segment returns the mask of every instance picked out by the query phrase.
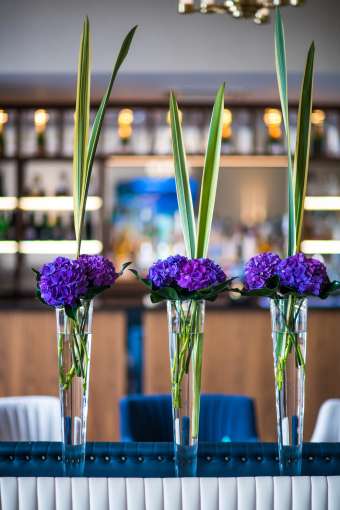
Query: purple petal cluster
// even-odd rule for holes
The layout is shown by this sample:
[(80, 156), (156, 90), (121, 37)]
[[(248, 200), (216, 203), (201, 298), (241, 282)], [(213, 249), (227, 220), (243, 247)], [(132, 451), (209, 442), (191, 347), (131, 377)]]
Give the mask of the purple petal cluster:
[(208, 258), (191, 259), (178, 255), (173, 257), (169, 257), (164, 260), (160, 260), (153, 264), (149, 270), (148, 274), (148, 278), (156, 288), (171, 286), (177, 286), (190, 292), (196, 291), (226, 281), (226, 275), (221, 267)]
[(298, 253), (283, 260), (276, 254), (272, 253), (262, 253), (251, 258), (245, 266), (245, 271), (244, 282), (246, 290), (251, 290), (260, 289), (266, 287), (267, 281), (274, 276), (278, 276), (280, 287), (290, 288), (299, 294), (307, 294), (319, 296), (328, 284), (330, 283), (326, 267), (323, 263), (318, 260), (311, 258), (307, 258), (303, 253)]
[(97, 255), (92, 256), (88, 255), (81, 255), (78, 260), (84, 269), (90, 286), (99, 287), (105, 287), (113, 285), (118, 276), (116, 272), (115, 268), (111, 261), (105, 257)]
[(277, 268), (281, 261), (280, 257), (276, 253), (267, 252), (265, 253), (261, 253), (251, 258), (248, 262), (245, 267), (245, 275), (244, 280), (245, 286), (247, 290), (252, 290), (259, 289), (265, 287), (267, 281), (271, 278), (277, 274)]
[(42, 299), (49, 305), (56, 307), (65, 306), (76, 306), (80, 298), (85, 297), (88, 290), (94, 287), (107, 287), (113, 284), (118, 276), (112, 263), (106, 258), (102, 256), (81, 255), (78, 259), (74, 260), (64, 257), (58, 257), (52, 262), (45, 264), (42, 268), (39, 275), (38, 284)]
[(74, 306), (77, 302), (79, 298), (85, 294), (88, 288), (88, 282), (84, 268), (80, 262), (76, 260), (71, 260), (64, 257), (57, 257), (53, 262), (45, 264), (42, 268), (40, 273), (39, 286), (42, 299), (48, 304), (55, 307), (62, 306)]
[(323, 263), (316, 259), (310, 258), (311, 259), (306, 258), (304, 254), (299, 253), (281, 261), (278, 267), (278, 275), (282, 286), (291, 288), (295, 290), (300, 294), (309, 294), (319, 296), (322, 292), (329, 282), (326, 266)]
[(152, 265), (149, 269), (147, 278), (150, 280), (155, 287), (160, 288), (170, 286), (174, 284), (177, 280), (181, 272), (183, 264), (187, 261), (186, 257), (179, 255), (171, 256), (163, 260), (159, 260)]

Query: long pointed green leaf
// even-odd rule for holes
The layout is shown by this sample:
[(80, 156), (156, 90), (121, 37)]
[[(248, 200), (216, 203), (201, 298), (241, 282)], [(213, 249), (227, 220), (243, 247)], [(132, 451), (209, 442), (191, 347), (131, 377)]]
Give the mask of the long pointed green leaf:
[(198, 236), (196, 250), (196, 257), (206, 257), (207, 255), (212, 221), (215, 202), (220, 160), (221, 145), (223, 121), (224, 105), (224, 96), (225, 86), (223, 83), (220, 87), (217, 93), (212, 114), (207, 147), (206, 152), (202, 181), (201, 185), (200, 200), (198, 220)]
[(288, 170), (288, 204), (289, 220), (288, 243), (288, 254), (289, 256), (294, 254), (296, 250), (296, 234), (294, 194), (294, 180), (292, 164), (291, 147), (291, 140), (289, 122), (288, 93), (286, 57), (284, 29), (279, 8), (276, 8), (275, 27), (275, 49), (276, 71), (281, 104), (287, 142)]
[(81, 233), (83, 229), (87, 198), (92, 171), (93, 163), (105, 114), (105, 112), (117, 74), (128, 53), (133, 37), (138, 26), (134, 26), (128, 33), (123, 42), (113, 69), (107, 89), (95, 117), (87, 150), (87, 156), (86, 169), (83, 175), (81, 187), (81, 198), (79, 210), (79, 227)]
[(77, 243), (77, 253), (79, 256), (81, 239), (81, 217), (80, 212), (81, 208), (83, 175), (86, 171), (87, 159), (87, 148), (89, 127), (90, 107), (90, 76), (91, 68), (90, 30), (88, 17), (85, 17), (79, 54), (75, 118), (74, 135), (73, 175), (74, 216), (75, 232)]
[(177, 103), (175, 96), (171, 91), (170, 98), (170, 120), (172, 140), (175, 174), (176, 188), (179, 212), (182, 226), (185, 245), (187, 256), (192, 258), (195, 257), (196, 245), (196, 230), (193, 204), (190, 186), (189, 176), (187, 166), (185, 148), (183, 142), (182, 132)]
[(311, 129), (312, 98), (313, 92), (313, 76), (314, 60), (315, 48), (313, 42), (308, 53), (300, 97), (298, 117), (297, 130), (296, 147), (294, 161), (294, 173), (295, 181), (294, 185), (295, 197), (296, 231), (296, 249), (299, 250), (301, 241), (305, 199), (306, 193), (309, 164)]

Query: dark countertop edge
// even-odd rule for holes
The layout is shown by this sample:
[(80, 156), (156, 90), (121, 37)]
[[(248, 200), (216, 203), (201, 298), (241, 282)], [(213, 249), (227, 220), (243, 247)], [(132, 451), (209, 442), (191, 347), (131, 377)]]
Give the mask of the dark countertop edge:
[[(146, 306), (142, 304), (140, 300), (123, 300), (107, 299), (101, 300), (97, 299), (95, 306), (95, 312), (130, 311), (135, 311), (155, 313), (163, 312), (166, 310), (164, 302), (156, 306)], [(38, 312), (36, 313), (55, 312), (52, 307), (45, 306), (34, 299), (13, 299), (0, 298), (0, 313), (2, 310), (14, 312)], [(225, 313), (235, 312), (239, 313), (246, 312), (263, 312), (268, 313), (269, 308), (265, 308), (255, 304), (250, 304), (249, 302), (235, 303), (226, 302), (224, 303), (207, 303), (207, 309), (211, 312), (227, 312)], [(309, 310), (315, 312), (330, 311), (339, 312), (340, 308), (340, 302), (338, 306), (321, 306), (309, 305)]]

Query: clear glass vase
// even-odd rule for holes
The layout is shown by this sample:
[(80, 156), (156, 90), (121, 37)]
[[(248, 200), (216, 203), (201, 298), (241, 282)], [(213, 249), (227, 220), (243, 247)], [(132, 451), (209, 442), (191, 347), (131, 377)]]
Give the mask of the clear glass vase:
[(167, 301), (171, 379), (171, 387), (173, 418), (174, 448), (175, 460), (175, 476), (196, 476), (197, 468), (197, 455), (199, 424), (203, 343), (203, 337), (205, 306), (205, 301), (196, 301), (189, 300), (185, 301)]
[(88, 403), (89, 381), (91, 347), (93, 300), (82, 300), (80, 305), (75, 312), (67, 312), (64, 307), (56, 308), (58, 359), (59, 389), (61, 408), (61, 425), (63, 448), (63, 455), (66, 469), (72, 471), (80, 471), (84, 468)]
[(305, 392), (305, 375), (307, 328), (307, 299), (303, 299), (292, 296), (281, 299), (271, 299), (271, 310), (275, 381), (278, 445), (280, 472), (285, 475), (301, 475)]

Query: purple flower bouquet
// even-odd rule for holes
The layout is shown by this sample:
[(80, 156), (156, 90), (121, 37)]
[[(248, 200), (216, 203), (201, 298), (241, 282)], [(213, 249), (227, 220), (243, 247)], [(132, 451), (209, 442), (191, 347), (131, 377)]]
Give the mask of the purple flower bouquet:
[(196, 300), (196, 301), (203, 300), (214, 301), (220, 293), (229, 290), (232, 279), (228, 279), (222, 268), (209, 258), (202, 258), (192, 259), (179, 255), (175, 255), (163, 260), (159, 260), (150, 267), (146, 278), (141, 278), (136, 271), (131, 270), (150, 292), (151, 302), (156, 303), (165, 300), (175, 301)]
[(62, 417), (62, 433), (65, 457), (68, 465), (77, 465), (78, 461), (84, 458), (84, 447), (86, 439), (86, 427), (88, 403), (89, 376), (92, 330), (93, 298), (113, 285), (124, 269), (118, 274), (109, 259), (102, 256), (81, 255), (78, 259), (71, 259), (63, 257), (58, 257), (53, 261), (42, 266), (39, 271), (35, 271), (36, 277), (36, 295), (41, 302), (56, 309), (59, 387)]
[(317, 259), (307, 257), (302, 253), (297, 253), (284, 259), (273, 253), (261, 253), (251, 258), (245, 266), (243, 295), (252, 296), (264, 296), (270, 298), (271, 317), (277, 405), (278, 413), (278, 427), (280, 466), (282, 474), (299, 474), (301, 467), (301, 452), (303, 437), (304, 392), (305, 368), (307, 337), (307, 298), (315, 296), (323, 299), (340, 289), (340, 282), (335, 281), (331, 282), (325, 265)]
[(171, 389), (173, 410), (176, 474), (184, 476), (190, 476), (195, 473), (199, 424), (201, 373), (203, 350), (203, 339), (205, 300), (214, 301), (219, 294), (230, 288), (230, 281), (221, 267), (209, 258), (188, 258), (177, 254), (164, 260), (159, 260), (151, 266), (145, 279), (139, 278), (145, 285), (151, 294), (151, 300), (155, 303), (166, 300), (168, 313), (171, 378)]

